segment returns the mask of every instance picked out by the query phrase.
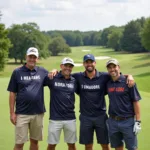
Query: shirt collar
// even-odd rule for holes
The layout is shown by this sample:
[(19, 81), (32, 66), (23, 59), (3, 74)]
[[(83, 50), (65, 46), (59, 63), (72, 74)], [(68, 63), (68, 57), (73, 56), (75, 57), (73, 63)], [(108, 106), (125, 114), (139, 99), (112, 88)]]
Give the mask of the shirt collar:
[[(119, 80), (114, 81), (117, 82), (121, 82), (125, 80), (127, 78), (125, 76), (121, 74), (118, 79)], [(110, 80), (113, 82), (114, 82), (112, 79)]]
[[(64, 74), (63, 76), (60, 70), (59, 73), (57, 75), (58, 78), (64, 78), (65, 79)], [(69, 76), (71, 77), (65, 80), (70, 80), (73, 79), (72, 75)]]

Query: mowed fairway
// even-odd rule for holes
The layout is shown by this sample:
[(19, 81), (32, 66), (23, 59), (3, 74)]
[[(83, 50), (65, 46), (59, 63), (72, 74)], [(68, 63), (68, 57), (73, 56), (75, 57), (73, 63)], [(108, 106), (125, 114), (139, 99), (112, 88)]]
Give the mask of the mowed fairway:
[[(150, 93), (150, 54), (146, 53), (138, 54), (128, 54), (120, 52), (115, 53), (112, 49), (105, 49), (101, 47), (87, 47), (72, 47), (72, 54), (63, 54), (57, 57), (51, 57), (45, 60), (39, 60), (38, 65), (44, 67), (49, 70), (54, 68), (59, 69), (60, 62), (62, 58), (68, 56), (74, 59), (75, 63), (82, 64), (82, 59), (85, 54), (90, 53), (94, 54), (96, 57), (101, 56), (108, 56), (119, 60), (121, 66), (121, 70), (123, 74), (132, 74), (136, 81), (142, 97), (141, 103), (142, 125), (142, 132), (138, 135), (139, 143), (139, 150), (150, 150)], [(14, 65), (13, 60), (10, 60), (4, 72), (0, 73), (0, 110), (0, 150), (12, 150), (14, 143), (14, 126), (10, 123), (9, 116), (8, 93), (6, 89), (12, 72), (19, 65)], [(47, 132), (49, 112), (49, 89), (45, 86), (45, 103), (47, 110), (45, 114), (44, 123), (44, 141), (40, 142), (40, 150), (46, 150), (47, 144)], [(79, 112), (79, 99), (77, 95), (76, 97), (75, 109), (77, 118), (77, 135), (79, 138), (79, 118), (78, 120)], [(97, 60), (97, 64), (96, 68), (100, 71), (106, 71), (105, 64), (108, 59), (102, 60)], [(56, 148), (58, 150), (67, 150), (67, 147), (63, 140), (63, 131), (62, 133), (60, 143)], [(84, 70), (83, 66), (78, 67), (74, 67), (73, 72), (82, 71)], [(97, 144), (95, 138), (94, 146), (94, 150), (101, 150), (99, 145)], [(77, 150), (84, 150), (84, 146), (77, 143)], [(25, 146), (24, 150), (28, 150), (29, 142)], [(92, 50), (88, 52), (81, 50)], [(108, 98), (107, 100), (107, 106), (108, 104)]]

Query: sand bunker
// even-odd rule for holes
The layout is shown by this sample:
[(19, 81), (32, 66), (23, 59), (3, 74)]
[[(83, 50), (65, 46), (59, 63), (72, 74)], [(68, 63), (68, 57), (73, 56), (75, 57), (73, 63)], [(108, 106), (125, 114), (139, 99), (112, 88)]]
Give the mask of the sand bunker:
[(79, 67), (84, 65), (83, 64), (77, 63), (75, 63), (75, 67)]
[(83, 50), (81, 51), (86, 52), (90, 51), (92, 50)]
[(96, 60), (100, 60), (109, 59), (111, 57), (105, 56), (99, 56), (95, 57)]

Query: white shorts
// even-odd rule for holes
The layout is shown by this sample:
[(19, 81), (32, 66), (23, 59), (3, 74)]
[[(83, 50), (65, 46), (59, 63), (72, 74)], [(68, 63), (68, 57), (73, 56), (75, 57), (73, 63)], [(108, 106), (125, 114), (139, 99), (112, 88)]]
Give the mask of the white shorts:
[(76, 142), (77, 141), (76, 130), (76, 120), (59, 121), (54, 120), (50, 120), (48, 130), (48, 144), (58, 144), (60, 139), (60, 135), (63, 128), (64, 136), (64, 141), (67, 143), (72, 144)]

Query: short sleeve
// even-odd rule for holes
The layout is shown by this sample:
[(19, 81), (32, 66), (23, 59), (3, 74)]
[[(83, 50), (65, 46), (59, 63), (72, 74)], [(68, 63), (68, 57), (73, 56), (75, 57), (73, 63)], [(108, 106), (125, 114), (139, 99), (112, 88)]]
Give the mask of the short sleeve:
[(132, 101), (137, 101), (141, 100), (141, 97), (139, 92), (137, 88), (137, 87), (136, 83), (133, 87), (129, 88), (130, 94)]
[(7, 91), (8, 91), (16, 93), (18, 92), (18, 88), (17, 79), (17, 70), (14, 70), (11, 76), (8, 86)]

